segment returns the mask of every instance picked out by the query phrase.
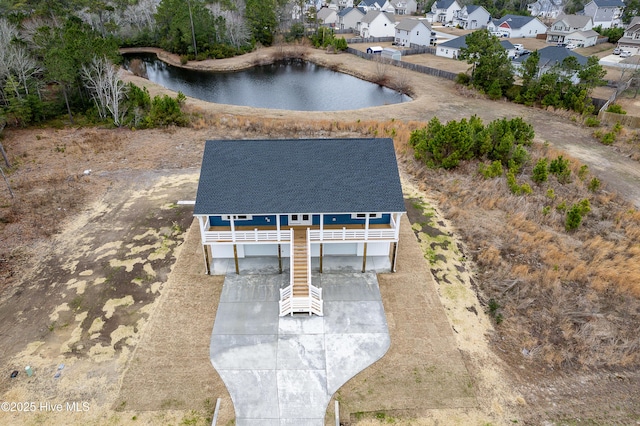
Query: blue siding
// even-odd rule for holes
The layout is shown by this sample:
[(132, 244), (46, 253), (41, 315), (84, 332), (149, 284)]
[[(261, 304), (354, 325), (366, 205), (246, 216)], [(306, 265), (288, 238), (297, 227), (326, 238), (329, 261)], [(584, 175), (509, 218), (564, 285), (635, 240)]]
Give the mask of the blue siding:
[[(342, 225), (365, 224), (365, 219), (352, 219), (350, 214), (324, 214), (324, 225)], [(276, 226), (276, 215), (253, 215), (252, 220), (235, 220), (235, 226)], [(209, 216), (210, 226), (230, 226), (230, 221), (226, 220), (222, 220), (222, 216)], [(390, 224), (391, 214), (383, 214), (381, 218), (374, 219), (370, 219), (370, 224)], [(284, 228), (288, 226), (288, 215), (280, 215), (280, 226)], [(320, 223), (320, 214), (312, 214), (312, 224), (318, 226)]]
[[(327, 225), (346, 224), (344, 225), (355, 224), (365, 224), (366, 220), (364, 219), (352, 219), (350, 214), (332, 214), (328, 215), (324, 215), (324, 224)], [(381, 218), (375, 219), (370, 219), (369, 224), (389, 224), (391, 216), (390, 214), (383, 214)]]
[[(265, 215), (263, 216), (253, 215), (252, 220), (235, 220), (234, 222), (235, 226), (270, 226), (268, 225), (276, 226), (276, 215)], [(210, 226), (230, 226), (230, 220), (222, 220), (222, 216), (210, 216)]]

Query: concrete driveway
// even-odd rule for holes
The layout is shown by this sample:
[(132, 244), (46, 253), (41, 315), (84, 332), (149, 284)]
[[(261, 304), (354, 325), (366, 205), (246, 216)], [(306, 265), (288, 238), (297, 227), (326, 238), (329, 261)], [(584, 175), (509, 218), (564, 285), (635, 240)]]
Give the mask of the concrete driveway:
[(377, 279), (375, 273), (344, 272), (336, 273), (313, 274), (313, 283), (323, 289), (324, 317), (302, 315), (278, 317), (279, 288), (288, 285), (289, 274), (255, 275), (228, 275), (225, 280), (212, 333), (210, 353), (212, 362), (228, 389), (234, 404), (237, 426), (269, 426), (273, 425), (320, 426), (325, 424), (325, 413), (331, 396), (352, 377), (382, 357), (391, 344)]

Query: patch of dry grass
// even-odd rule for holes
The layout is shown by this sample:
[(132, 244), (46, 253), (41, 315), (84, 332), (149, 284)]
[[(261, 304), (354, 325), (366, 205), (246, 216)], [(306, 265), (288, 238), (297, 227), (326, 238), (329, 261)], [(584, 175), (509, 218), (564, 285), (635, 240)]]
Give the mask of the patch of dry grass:
[[(504, 321), (498, 327), (500, 346), (509, 356), (519, 356), (522, 349), (536, 348), (535, 359), (542, 363), (577, 367), (592, 366), (631, 366), (640, 363), (640, 337), (637, 332), (640, 320), (640, 213), (620, 197), (601, 189), (595, 194), (589, 191), (586, 185), (593, 175), (583, 170), (583, 180), (578, 177), (583, 164), (544, 144), (538, 144), (532, 148), (532, 159), (517, 179), (532, 186), (534, 193), (527, 196), (515, 196), (508, 191), (505, 177), (485, 180), (476, 175), (477, 163), (469, 163), (454, 171), (430, 170), (407, 156), (403, 158), (407, 169), (421, 180), (427, 191), (434, 192), (440, 206), (459, 229), (478, 267), (477, 277), (481, 301), (493, 299), (500, 305)], [(571, 183), (561, 184), (550, 174), (548, 182), (538, 186), (530, 180), (533, 165), (542, 156), (552, 159), (559, 155), (570, 159)], [(578, 230), (568, 233), (564, 228), (566, 209), (583, 199), (590, 200), (591, 210)]]

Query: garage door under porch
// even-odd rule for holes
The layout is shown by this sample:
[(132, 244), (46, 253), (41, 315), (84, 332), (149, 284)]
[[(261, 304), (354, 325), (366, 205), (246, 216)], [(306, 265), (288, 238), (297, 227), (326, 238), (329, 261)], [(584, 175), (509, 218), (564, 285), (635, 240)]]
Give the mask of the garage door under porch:
[[(367, 256), (365, 263), (362, 256), (348, 256), (332, 255), (330, 256), (323, 256), (322, 265), (322, 269), (323, 273), (345, 272), (362, 272), (363, 262), (365, 265), (365, 272), (372, 272), (379, 273), (391, 271), (391, 260), (389, 256)], [(246, 256), (238, 260), (239, 275), (279, 274), (280, 266), (277, 257), (269, 256)], [(231, 274), (236, 272), (235, 262), (233, 258), (212, 258), (210, 266), (212, 275), (224, 275)], [(313, 273), (318, 273), (320, 270), (320, 257), (311, 257), (311, 268)], [(283, 258), (282, 265), (282, 274), (289, 274), (289, 258)]]

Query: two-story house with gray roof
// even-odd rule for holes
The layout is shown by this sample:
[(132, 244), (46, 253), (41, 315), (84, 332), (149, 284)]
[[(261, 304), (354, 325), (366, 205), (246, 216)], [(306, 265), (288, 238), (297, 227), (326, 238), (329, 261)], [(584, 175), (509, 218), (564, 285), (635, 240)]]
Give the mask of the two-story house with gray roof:
[(325, 7), (320, 9), (317, 13), (317, 19), (320, 25), (330, 27), (335, 27), (338, 20), (338, 14), (336, 10), (328, 7)]
[(350, 29), (355, 30), (357, 27), (357, 25), (365, 14), (361, 9), (352, 7), (348, 7), (338, 12), (338, 17), (337, 28), (344, 30)]
[(595, 27), (600, 26), (603, 28), (617, 27), (622, 25), (621, 18), (625, 6), (623, 0), (592, 0), (584, 6), (584, 10), (580, 13), (589, 16), (593, 19), (593, 24)]
[(500, 32), (507, 35), (512, 38), (530, 37), (534, 38), (539, 34), (545, 34), (548, 27), (537, 18), (533, 17), (508, 14), (499, 19), (492, 20), (487, 26), (487, 30), (494, 32)]
[(290, 285), (281, 291), (280, 315), (298, 312), (322, 314), (321, 290), (313, 285), (311, 275), (312, 259), (319, 271), (323, 272), (323, 259), (362, 258), (362, 270), (384, 268), (394, 271), (401, 218), (405, 210), (393, 141), (388, 139), (304, 139), (300, 140), (216, 140), (206, 141), (193, 216), (199, 221), (205, 264), (207, 273), (215, 273), (215, 261), (233, 259), (236, 273), (240, 273), (240, 264), (245, 258), (256, 257), (269, 260), (283, 272), (283, 259), (288, 258)]
[(346, 8), (350, 8), (354, 6), (354, 0), (331, 0), (329, 3), (328, 7), (332, 8), (338, 11), (342, 11)]
[(393, 13), (396, 15), (411, 15), (417, 11), (417, 4), (416, 0), (389, 0), (390, 4), (394, 7)]
[(618, 47), (623, 50), (630, 51), (634, 55), (640, 54), (640, 17), (634, 17), (626, 28), (623, 37), (619, 39), (618, 43)]
[(406, 18), (396, 24), (395, 31), (395, 44), (403, 47), (418, 46), (428, 46), (434, 43), (436, 37), (431, 35), (432, 31), (429, 23), (424, 20), (410, 18)]
[(457, 15), (461, 9), (461, 7), (457, 0), (437, 0), (432, 6), (431, 11), (426, 14), (426, 18), (428, 22), (435, 23), (435, 22), (446, 23), (452, 22)]
[(476, 5), (464, 5), (452, 22), (464, 29), (471, 30), (486, 28), (491, 18), (490, 14), (484, 7)]
[(356, 31), (357, 34), (364, 38), (373, 37), (391, 37), (395, 36), (395, 22), (392, 20), (394, 16), (384, 12), (372, 10), (366, 13), (357, 24)]
[(546, 41), (549, 43), (572, 43), (579, 47), (588, 47), (597, 44), (598, 33), (593, 30), (593, 22), (591, 17), (586, 15), (562, 15), (548, 28)]
[(531, 15), (543, 19), (555, 19), (562, 14), (563, 8), (563, 0), (536, 0), (535, 2), (527, 5), (527, 9)]

